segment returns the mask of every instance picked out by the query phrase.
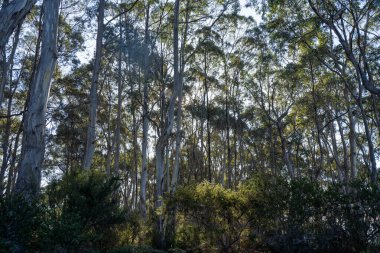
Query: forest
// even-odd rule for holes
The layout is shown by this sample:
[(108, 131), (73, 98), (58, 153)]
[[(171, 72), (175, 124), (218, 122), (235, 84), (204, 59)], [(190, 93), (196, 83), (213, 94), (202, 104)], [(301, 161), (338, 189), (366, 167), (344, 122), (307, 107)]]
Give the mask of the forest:
[(380, 251), (380, 0), (0, 0), (0, 253), (46, 252), (67, 253), (237, 253), (241, 252), (316, 253), (375, 253)]

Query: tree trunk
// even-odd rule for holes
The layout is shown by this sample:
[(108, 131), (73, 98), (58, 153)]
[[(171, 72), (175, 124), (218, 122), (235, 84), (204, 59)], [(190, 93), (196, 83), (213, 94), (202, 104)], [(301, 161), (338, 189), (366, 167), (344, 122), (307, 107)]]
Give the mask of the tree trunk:
[[(222, 161), (220, 173), (220, 180), (219, 178), (220, 183), (224, 188), (225, 184), (225, 174), (227, 161), (226, 142), (223, 141), (223, 144)], [(222, 133), (222, 137), (221, 139), (223, 140), (223, 131)]]
[(349, 136), (350, 156), (350, 162), (351, 180), (352, 180), (356, 179), (357, 175), (357, 157), (356, 159), (357, 154), (356, 135), (356, 117), (350, 106), (348, 105), (349, 126)]
[(108, 108), (107, 127), (107, 134), (105, 134), (106, 138), (107, 148), (106, 169), (106, 172), (107, 176), (111, 176), (111, 172), (112, 156), (114, 148), (115, 143), (115, 139), (112, 137), (111, 128), (111, 113), (112, 109), (111, 96), (111, 88), (110, 86), (109, 91)]
[(185, 63), (186, 65), (185, 58), (185, 47), (187, 39), (188, 26), (189, 16), (189, 12), (188, 8), (189, 2), (188, 0), (186, 3), (186, 9), (185, 28), (183, 38), (181, 45), (180, 69), (179, 74), (179, 86), (180, 86), (179, 90), (178, 99), (177, 116), (176, 131), (175, 162), (171, 184), (171, 193), (174, 193), (178, 181), (180, 162), (181, 141), (182, 135), (182, 111), (183, 89), (183, 82)]
[(14, 145), (11, 156), (8, 174), (7, 183), (5, 194), (6, 196), (10, 196), (14, 188), (16, 175), (17, 173), (16, 169), (16, 165), (17, 151), (19, 147), (19, 142), (22, 131), (22, 124), (20, 124), (20, 126), (15, 138)]
[(45, 117), (51, 79), (54, 72), (57, 55), (57, 32), (59, 16), (59, 10), (60, 0), (44, 0), (43, 4), (44, 18), (42, 41), (41, 56), (36, 75), (30, 89), (30, 97), (25, 116), (23, 128), (23, 136), (21, 154), (19, 165), (19, 172), (16, 184), (16, 193), (22, 194), (26, 199), (30, 199), (36, 196), (39, 191), (41, 179), (41, 168), (44, 157), (45, 147), (44, 137), (45, 129)]
[(146, 219), (146, 193), (147, 171), (147, 157), (148, 133), (149, 129), (148, 112), (148, 97), (149, 67), (149, 40), (150, 42), (149, 33), (149, 29), (148, 31), (149, 26), (150, 6), (149, 1), (147, 1), (145, 22), (145, 26), (144, 59), (144, 76), (143, 99), (143, 129), (142, 152), (142, 165), (141, 178), (140, 201), (140, 209), (141, 215), (145, 221)]
[(321, 137), (321, 131), (322, 131), (318, 113), (317, 102), (317, 95), (315, 89), (315, 78), (313, 65), (311, 61), (309, 62), (310, 68), (311, 77), (312, 85), (313, 101), (314, 119), (316, 128), (317, 136), (317, 140), (320, 154), (319, 159), (318, 168), (316, 172), (314, 173), (316, 181), (317, 180), (318, 180), (319, 175), (323, 169), (324, 163), (324, 152)]
[(7, 74), (6, 73), (7, 66), (6, 57), (6, 46), (8, 42), (10, 37), (16, 28), (21, 25), (25, 17), (30, 11), (38, 0), (15, 0), (10, 3), (9, 2), (5, 3), (5, 1), (0, 11), (0, 59), (2, 71), (1, 69), (0, 74), (0, 109), (2, 106), (5, 86), (6, 82), (3, 82), (3, 80)]
[(369, 128), (369, 125), (368, 118), (364, 109), (361, 96), (360, 94), (359, 99), (359, 108), (361, 112), (364, 126), (365, 134), (368, 146), (368, 153), (370, 160), (370, 165), (371, 167), (369, 168), (370, 172), (370, 177), (371, 183), (375, 185), (377, 180), (376, 181), (377, 175), (376, 160), (375, 155), (375, 151), (372, 139), (371, 132)]
[(226, 162), (227, 176), (227, 188), (231, 188), (232, 186), (232, 176), (231, 159), (231, 155), (230, 136), (230, 128), (229, 109), (229, 99), (228, 101), (229, 94), (228, 89), (229, 91), (227, 76), (228, 78), (227, 69), (227, 61), (226, 59), (224, 64), (225, 84), (225, 113), (226, 127), (227, 147), (227, 158)]
[[(349, 89), (348, 84), (346, 84), (343, 93), (345, 101), (348, 114), (349, 124), (349, 146), (350, 152), (349, 150), (350, 161), (349, 165), (350, 173), (350, 179), (354, 181), (357, 177), (357, 153), (356, 132), (356, 115), (355, 108), (351, 101), (349, 94)], [(346, 72), (346, 66), (344, 65), (342, 69), (343, 74), (347, 73)], [(354, 94), (356, 92), (353, 92), (353, 96), (355, 100), (356, 98)]]
[(293, 164), (291, 159), (291, 155), (289, 153), (287, 145), (287, 141), (284, 135), (283, 134), (284, 127), (282, 122), (277, 122), (277, 126), (278, 132), (280, 138), (282, 153), (283, 151), (284, 160), (286, 165), (291, 179), (294, 179), (295, 175), (294, 174), (294, 169)]
[(116, 175), (119, 175), (120, 152), (120, 143), (121, 122), (122, 100), (122, 92), (123, 90), (122, 77), (122, 34), (121, 15), (120, 17), (119, 32), (119, 49), (118, 70), (118, 85), (117, 106), (117, 117), (116, 122), (115, 141), (115, 145), (116, 149), (115, 150), (114, 167), (114, 171)]
[(337, 120), (339, 132), (340, 133), (343, 150), (343, 165), (344, 179), (345, 183), (348, 183), (349, 179), (349, 169), (348, 160), (349, 162), (348, 151), (347, 146), (345, 138), (342, 124), (340, 116), (339, 118), (338, 116)]
[[(3, 135), (3, 144), (2, 142), (3, 157), (1, 166), (0, 171), (0, 196), (2, 195), (4, 188), (4, 178), (10, 156), (11, 151), (10, 140), (11, 129), (12, 123), (12, 119), (10, 116), (12, 112), (12, 107), (13, 97), (17, 89), (16, 83), (12, 88), (12, 76), (13, 75), (9, 74), (9, 80), (7, 76), (9, 71), (5, 71), (7, 72), (3, 78), (4, 85), (9, 81), (10, 85), (9, 90), (9, 95), (7, 109), (7, 114), (8, 116), (6, 120), (5, 127)], [(13, 67), (13, 62), (17, 47), (19, 41), (19, 37), (21, 28), (21, 24), (17, 28), (15, 35), (11, 53), (10, 54), (7, 70), (9, 66), (12, 73)]]
[(330, 135), (332, 146), (332, 154), (336, 165), (336, 169), (339, 177), (339, 180), (342, 184), (344, 180), (343, 175), (342, 165), (341, 165), (339, 157), (338, 148), (336, 138), (336, 133), (335, 126), (334, 124), (335, 120), (333, 120), (333, 114), (332, 116), (329, 112), (329, 118), (331, 119), (331, 123), (329, 125)]
[(90, 102), (89, 109), (89, 120), (87, 132), (86, 146), (84, 160), (83, 165), (84, 169), (90, 169), (95, 149), (96, 139), (96, 124), (97, 116), (98, 98), (97, 94), (98, 86), (98, 82), (101, 64), (102, 52), (102, 42), (104, 27), (104, 18), (105, 0), (99, 0), (98, 15), (98, 28), (96, 41), (95, 58), (92, 76), (90, 94), (89, 98)]
[[(179, 10), (180, 0), (175, 0), (174, 12), (173, 35), (173, 55), (174, 53), (173, 61), (174, 79), (174, 83), (173, 92), (170, 98), (169, 106), (165, 122), (165, 126), (162, 132), (157, 141), (156, 148), (156, 193), (155, 210), (162, 208), (163, 198), (163, 192), (164, 152), (166, 146), (167, 146), (169, 138), (172, 132), (174, 121), (174, 110), (176, 99), (181, 91), (179, 76), (179, 58), (178, 37), (179, 15)], [(162, 215), (158, 215), (156, 235), (157, 236), (156, 241), (158, 248), (165, 248), (164, 241), (165, 236), (164, 231), (164, 224)]]

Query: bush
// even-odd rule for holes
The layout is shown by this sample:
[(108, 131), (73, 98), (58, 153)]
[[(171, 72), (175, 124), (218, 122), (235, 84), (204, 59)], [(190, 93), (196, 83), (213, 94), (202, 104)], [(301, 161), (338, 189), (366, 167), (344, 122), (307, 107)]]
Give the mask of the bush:
[(0, 253), (15, 252), (26, 252), (27, 250), (34, 251), (38, 250), (40, 246), (39, 242), (41, 231), (41, 225), (43, 222), (43, 209), (39, 202), (26, 202), (23, 198), (16, 196), (11, 197), (7, 197), (3, 199), (0, 198)]
[(176, 245), (191, 252), (243, 252), (247, 251), (282, 252), (375, 252), (380, 251), (380, 192), (378, 188), (359, 181), (346, 186), (337, 184), (322, 189), (319, 183), (312, 182), (307, 179), (297, 179), (290, 182), (280, 177), (273, 177), (266, 175), (257, 175), (235, 191), (225, 189), (220, 186), (207, 183), (185, 187), (178, 190), (175, 201), (178, 206), (176, 240)]
[(165, 251), (157, 250), (154, 249), (149, 246), (126, 246), (121, 248), (120, 248), (110, 251), (110, 253), (165, 253)]
[[(271, 179), (267, 177), (260, 177), (260, 183), (251, 183), (246, 191), (249, 197), (252, 225), (252, 238), (254, 242), (255, 248), (270, 250), (272, 252), (361, 252), (366, 250), (378, 248), (380, 228), (380, 191), (364, 182), (354, 182), (347, 186), (335, 184), (324, 189), (317, 183), (311, 182), (307, 179), (298, 179), (288, 183), (282, 179)], [(252, 181), (257, 182), (257, 178)]]
[(103, 173), (95, 171), (88, 172), (84, 171), (79, 173), (72, 173), (65, 176), (60, 180), (52, 182), (47, 188), (44, 194), (49, 223), (45, 244), (50, 245), (55, 248), (62, 248), (70, 252), (77, 252), (81, 249), (90, 249), (104, 251), (113, 247), (117, 244), (117, 226), (126, 221), (126, 211), (119, 207), (118, 200), (118, 196), (119, 182), (117, 178), (109, 178)]
[(118, 197), (119, 181), (115, 178), (109, 178), (103, 173), (95, 171), (84, 171), (69, 174), (49, 184), (35, 203), (28, 203), (17, 197), (1, 200), (0, 205), (0, 252), (104, 252), (115, 247), (119, 242), (120, 228), (125, 230), (128, 226), (126, 210), (120, 207)]
[[(175, 195), (166, 201), (161, 215), (166, 215), (165, 231), (173, 229), (171, 240), (167, 247), (178, 247), (167, 252), (297, 252), (380, 252), (380, 189), (360, 180), (347, 185), (333, 184), (323, 187), (318, 183), (303, 179), (297, 179), (290, 182), (283, 178), (270, 176), (262, 174), (248, 180), (236, 190), (226, 189), (219, 185), (206, 182), (178, 188)], [(140, 243), (149, 243), (153, 235), (154, 215), (143, 224), (137, 211), (129, 212), (119, 206), (119, 181), (115, 178), (109, 178), (103, 173), (93, 171), (68, 174), (45, 188), (38, 201), (30, 203), (16, 196), (0, 200), (0, 253), (7, 252), (111, 252), (116, 253), (135, 252), (140, 253), (149, 252), (164, 253), (148, 246), (119, 246)]]
[(238, 192), (232, 190), (226, 189), (221, 186), (205, 182), (198, 185), (194, 185), (178, 189), (176, 193), (175, 201), (178, 208), (179, 213), (177, 218), (178, 224), (176, 236), (176, 244), (177, 246), (190, 252), (229, 252), (233, 251), (240, 252), (243, 239), (247, 233), (247, 221), (241, 218), (247, 213), (246, 204), (246, 197)]

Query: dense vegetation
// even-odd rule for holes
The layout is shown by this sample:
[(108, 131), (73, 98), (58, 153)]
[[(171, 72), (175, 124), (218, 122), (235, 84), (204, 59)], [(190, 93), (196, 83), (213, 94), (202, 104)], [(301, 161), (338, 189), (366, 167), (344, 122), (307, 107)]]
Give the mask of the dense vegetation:
[(378, 252), (380, 248), (380, 191), (379, 187), (380, 141), (380, 2), (376, 0), (246, 0), (90, 0), (0, 0), (0, 155), (2, 159), (0, 170), (0, 252), (342, 252)]
[(120, 180), (113, 178), (108, 179), (104, 173), (93, 171), (90, 172), (73, 173), (53, 182), (45, 188), (38, 201), (28, 204), (21, 198), (4, 198), (0, 204), (0, 244), (1, 252), (78, 252), (162, 252), (146, 245), (158, 246), (154, 240), (154, 225), (157, 215), (163, 215), (170, 221), (174, 209), (176, 222), (166, 224), (165, 245), (169, 252), (248, 252), (253, 249), (260, 252), (376, 252), (380, 246), (380, 204), (380, 191), (361, 181), (356, 181), (346, 185), (338, 184), (322, 187), (317, 183), (301, 177), (290, 182), (281, 177), (259, 174), (247, 180), (234, 191), (208, 182), (180, 187), (172, 197), (166, 201), (164, 207), (151, 215), (146, 222), (142, 223), (137, 212), (118, 204)]

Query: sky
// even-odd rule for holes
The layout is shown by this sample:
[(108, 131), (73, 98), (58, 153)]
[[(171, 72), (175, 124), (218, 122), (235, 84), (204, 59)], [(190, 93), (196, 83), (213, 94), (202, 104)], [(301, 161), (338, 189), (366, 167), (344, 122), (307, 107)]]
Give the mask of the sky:
[(260, 21), (261, 19), (260, 17), (255, 11), (252, 7), (246, 7), (246, 4), (250, 1), (248, 0), (239, 0), (241, 8), (241, 10), (240, 14), (246, 16), (253, 16), (256, 21)]

